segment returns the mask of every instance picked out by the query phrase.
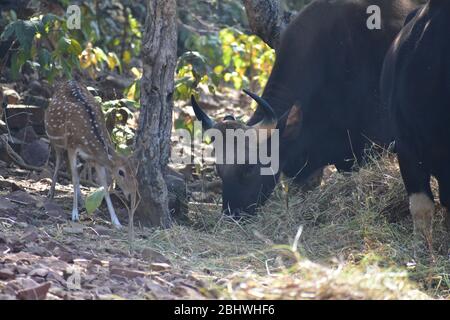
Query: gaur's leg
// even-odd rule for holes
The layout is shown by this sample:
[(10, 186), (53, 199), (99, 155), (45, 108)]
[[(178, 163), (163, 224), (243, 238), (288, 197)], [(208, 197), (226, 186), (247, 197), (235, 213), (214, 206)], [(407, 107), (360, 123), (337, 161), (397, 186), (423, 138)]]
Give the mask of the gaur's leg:
[(409, 197), (409, 206), (413, 219), (415, 236), (423, 236), (427, 243), (431, 254), (433, 254), (432, 245), (432, 223), (435, 209), (433, 196), (430, 185), (431, 172), (417, 154), (413, 147), (401, 140), (397, 139), (397, 152), (401, 173), (407, 193)]

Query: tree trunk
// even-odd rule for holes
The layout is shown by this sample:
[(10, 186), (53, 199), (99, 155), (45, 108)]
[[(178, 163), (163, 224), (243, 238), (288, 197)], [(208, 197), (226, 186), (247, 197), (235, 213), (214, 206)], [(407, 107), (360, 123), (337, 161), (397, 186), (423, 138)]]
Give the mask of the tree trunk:
[(170, 152), (170, 140), (172, 125), (172, 116), (175, 66), (176, 68), (177, 39), (176, 0), (147, 0), (147, 15), (142, 45), (143, 76), (141, 82), (141, 107), (136, 142), (136, 155), (139, 165), (138, 173), (139, 189), (141, 201), (136, 213), (136, 217), (143, 225), (152, 226), (161, 226), (166, 227), (170, 225), (170, 219), (168, 205), (168, 192), (163, 173), (169, 160)]
[(243, 0), (250, 26), (252, 32), (258, 36), (272, 48), (276, 49), (280, 42), (280, 37), (282, 32), (291, 20), (292, 14), (283, 10), (281, 4), (281, 0)]

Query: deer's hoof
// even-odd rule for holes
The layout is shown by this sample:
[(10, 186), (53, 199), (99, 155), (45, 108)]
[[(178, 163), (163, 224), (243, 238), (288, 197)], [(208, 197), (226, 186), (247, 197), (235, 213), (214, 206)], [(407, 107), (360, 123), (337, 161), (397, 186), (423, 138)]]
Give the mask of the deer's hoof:
[(120, 230), (123, 228), (119, 221), (113, 221), (112, 223), (115, 229)]
[(72, 213), (72, 221), (79, 221), (79, 215), (78, 210), (73, 210)]

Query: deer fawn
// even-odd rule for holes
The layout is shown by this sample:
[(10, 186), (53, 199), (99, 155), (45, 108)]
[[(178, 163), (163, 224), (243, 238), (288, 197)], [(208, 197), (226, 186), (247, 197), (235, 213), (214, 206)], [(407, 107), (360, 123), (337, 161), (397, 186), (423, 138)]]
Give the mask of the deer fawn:
[(108, 190), (107, 173), (111, 173), (113, 177), (131, 204), (129, 210), (129, 228), (130, 236), (132, 240), (133, 219), (134, 211), (137, 206), (138, 193), (135, 168), (129, 158), (118, 155), (115, 151), (108, 133), (100, 105), (89, 91), (75, 80), (70, 80), (57, 85), (55, 93), (45, 113), (45, 125), (48, 136), (56, 154), (55, 169), (48, 197), (53, 198), (62, 152), (67, 149), (74, 189), (72, 217), (73, 221), (79, 220), (78, 202), (81, 198), (79, 175), (77, 167), (77, 155), (94, 165), (99, 182), (105, 190), (105, 198), (112, 224), (117, 228), (121, 227), (110, 198)]

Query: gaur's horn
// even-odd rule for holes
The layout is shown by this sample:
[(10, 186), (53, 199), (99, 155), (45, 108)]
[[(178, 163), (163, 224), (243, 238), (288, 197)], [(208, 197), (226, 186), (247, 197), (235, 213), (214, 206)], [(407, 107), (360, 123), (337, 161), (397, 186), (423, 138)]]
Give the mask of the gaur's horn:
[(204, 130), (207, 130), (211, 128), (215, 125), (215, 122), (201, 109), (196, 100), (194, 96), (192, 94), (191, 99), (191, 101), (194, 112), (198, 120), (202, 122), (202, 126)]
[(249, 91), (244, 89), (243, 91), (254, 100), (258, 103), (259, 107), (261, 107), (264, 114), (264, 118), (258, 123), (253, 126), (255, 127), (276, 128), (277, 119), (276, 115), (274, 111), (268, 102), (261, 97)]

